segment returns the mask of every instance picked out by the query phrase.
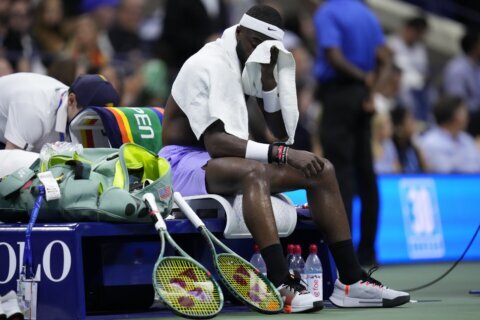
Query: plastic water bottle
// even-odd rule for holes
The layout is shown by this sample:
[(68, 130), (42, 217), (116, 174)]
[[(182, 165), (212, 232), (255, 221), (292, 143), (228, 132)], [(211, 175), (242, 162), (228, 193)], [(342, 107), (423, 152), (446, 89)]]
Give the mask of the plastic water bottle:
[(323, 271), (320, 259), (317, 255), (318, 250), (316, 244), (311, 244), (309, 248), (310, 253), (307, 259), (305, 264), (305, 268), (303, 278), (307, 285), (307, 289), (317, 298), (323, 299)]
[(305, 262), (302, 256), (302, 250), (300, 245), (295, 245), (294, 248), (294, 259), (292, 263), (293, 267), (291, 268), (293, 271), (297, 271), (301, 276), (304, 272)]
[(266, 275), (267, 273), (266, 265), (264, 260), (262, 256), (261, 255), (259, 246), (256, 243), (254, 246), (254, 253), (249, 262), (263, 274)]
[(287, 251), (291, 249), (291, 255), (288, 251), (287, 255), (287, 259), (289, 272), (293, 274), (293, 270), (294, 271), (297, 258), (297, 257), (295, 254), (295, 246), (296, 245), (292, 244), (287, 247)]
[(294, 245), (292, 244), (288, 244), (287, 247), (287, 254), (286, 256), (287, 266), (291, 267), (290, 266), (291, 262), (294, 256)]

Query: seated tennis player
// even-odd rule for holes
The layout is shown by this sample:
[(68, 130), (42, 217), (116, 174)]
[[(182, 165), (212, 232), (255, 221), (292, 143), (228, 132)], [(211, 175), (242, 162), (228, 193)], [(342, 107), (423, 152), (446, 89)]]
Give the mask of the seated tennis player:
[[(312, 216), (320, 231), (325, 234), (339, 273), (330, 301), (340, 307), (392, 307), (407, 303), (410, 299), (409, 294), (387, 288), (361, 269), (354, 251), (349, 226), (332, 165), (328, 160), (320, 158), (309, 152), (290, 148), (298, 119), (298, 110), (295, 91), (294, 64), (289, 53), (284, 48), (281, 42), (283, 38), (282, 19), (277, 11), (268, 6), (258, 5), (251, 8), (242, 18), (239, 24), (226, 30), (220, 39), (208, 44), (185, 62), (172, 87), (172, 93), (166, 105), (163, 123), (163, 141), (165, 146), (159, 153), (171, 163), (174, 189), (185, 195), (197, 195), (210, 193), (226, 195), (243, 194), (243, 205), (245, 221), (265, 260), (269, 279), (273, 282), (293, 312), (321, 309), (322, 303), (305, 289), (298, 274), (290, 275), (278, 236), (271, 203), (270, 194), (297, 189), (306, 189)], [(248, 96), (258, 97), (257, 103), (247, 105)]]

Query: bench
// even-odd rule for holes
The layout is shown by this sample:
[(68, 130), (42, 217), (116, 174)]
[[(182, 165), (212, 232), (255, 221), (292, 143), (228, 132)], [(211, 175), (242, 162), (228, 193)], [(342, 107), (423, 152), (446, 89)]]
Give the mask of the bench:
[[(58, 223), (38, 224), (33, 228), (32, 239), (34, 272), (39, 280), (37, 319), (81, 319), (98, 314), (138, 312), (148, 310), (153, 301), (154, 295), (151, 279), (152, 270), (159, 253), (159, 238), (153, 226), (149, 224), (117, 224), (94, 222), (90, 223)], [(10, 290), (15, 290), (22, 258), (25, 238), (25, 224), (0, 224), (0, 294), (4, 294)], [(336, 276), (336, 269), (325, 244), (319, 237), (318, 232), (311, 221), (299, 219), (295, 230), (289, 237), (280, 239), (285, 248), (287, 243), (300, 243), (305, 250), (310, 242), (318, 245), (324, 271), (324, 298), (331, 294)], [(213, 270), (209, 253), (204, 241), (188, 220), (176, 219), (167, 221), (167, 227), (175, 239), (185, 250), (209, 269)], [(252, 254), (253, 239), (222, 239), (232, 249), (248, 260)], [(225, 227), (225, 219), (206, 219), (205, 222), (207, 227), (221, 238)], [(227, 291), (223, 290), (228, 300)]]

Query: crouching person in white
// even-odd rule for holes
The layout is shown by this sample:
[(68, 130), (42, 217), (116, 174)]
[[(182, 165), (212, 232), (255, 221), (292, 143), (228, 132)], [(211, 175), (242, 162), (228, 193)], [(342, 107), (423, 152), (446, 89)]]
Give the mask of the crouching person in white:
[[(244, 219), (255, 241), (259, 246), (267, 267), (267, 276), (277, 287), (285, 302), (285, 312), (315, 311), (323, 308), (323, 303), (306, 290), (298, 274), (290, 274), (280, 243), (272, 209), (271, 194), (296, 189), (305, 189), (313, 218), (319, 229), (325, 235), (339, 271), (339, 277), (332, 300), (336, 305), (343, 307), (357, 306), (349, 302), (349, 297), (363, 301), (362, 306), (397, 306), (409, 301), (410, 295), (387, 289), (361, 269), (354, 251), (349, 226), (333, 168), (328, 160), (320, 158), (309, 152), (290, 148), (298, 120), (298, 110), (295, 87), (295, 67), (292, 56), (282, 45), (283, 34), (281, 17), (277, 11), (268, 6), (258, 5), (248, 10), (239, 24), (226, 30), (220, 39), (205, 45), (201, 50), (186, 61), (173, 84), (172, 93), (166, 104), (162, 137), (164, 146), (159, 154), (171, 163), (174, 189), (185, 195), (197, 195), (211, 193), (226, 195), (243, 194)], [(247, 108), (246, 96), (256, 97), (258, 103)]]

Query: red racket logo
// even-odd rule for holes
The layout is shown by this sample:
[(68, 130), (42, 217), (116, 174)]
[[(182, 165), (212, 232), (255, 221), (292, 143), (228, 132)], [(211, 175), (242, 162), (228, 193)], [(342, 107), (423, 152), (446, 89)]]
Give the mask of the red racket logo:
[(198, 281), (198, 278), (193, 269), (189, 268), (182, 272), (176, 277), (171, 279), (170, 282), (171, 285), (185, 291), (185, 295), (178, 298), (177, 300), (180, 305), (186, 308), (191, 308), (195, 306), (195, 299), (205, 301), (208, 297), (202, 288), (198, 287), (194, 287), (194, 288), (190, 290), (186, 287), (193, 282), (194, 283)]
[(247, 286), (249, 282), (250, 275), (248, 271), (243, 266), (239, 266), (236, 270), (232, 277), (235, 281), (238, 284), (242, 286)]

